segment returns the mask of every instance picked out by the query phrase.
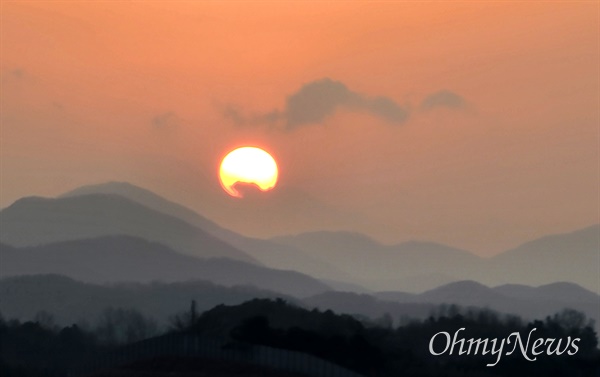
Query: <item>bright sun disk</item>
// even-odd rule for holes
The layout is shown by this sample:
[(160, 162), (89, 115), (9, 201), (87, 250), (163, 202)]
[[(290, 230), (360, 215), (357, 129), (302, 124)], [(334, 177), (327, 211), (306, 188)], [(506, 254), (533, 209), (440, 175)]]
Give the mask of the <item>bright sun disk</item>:
[(267, 191), (272, 189), (276, 186), (278, 177), (278, 167), (273, 157), (268, 153), (262, 149), (255, 147), (242, 147), (229, 152), (222, 161), (220, 166), (219, 173), (220, 182), (224, 190), (231, 196), (241, 198), (242, 194), (234, 187), (237, 183), (243, 183), (254, 184), (262, 191)]

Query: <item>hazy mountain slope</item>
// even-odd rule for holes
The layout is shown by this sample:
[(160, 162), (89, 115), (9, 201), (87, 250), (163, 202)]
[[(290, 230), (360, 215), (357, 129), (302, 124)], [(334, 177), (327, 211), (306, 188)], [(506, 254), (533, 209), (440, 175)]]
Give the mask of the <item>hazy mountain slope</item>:
[[(492, 289), (506, 296), (527, 300), (538, 299), (562, 301), (566, 303), (591, 302), (598, 301), (599, 295), (576, 284), (564, 282), (559, 282), (537, 287), (532, 287), (524, 285), (517, 285), (513, 284), (501, 285)], [(600, 302), (597, 303), (600, 307)]]
[[(484, 259), (465, 251), (430, 242), (408, 242), (395, 245), (383, 245), (361, 234), (349, 232), (314, 232), (276, 238), (269, 241), (245, 237), (220, 227), (211, 221), (181, 206), (166, 200), (146, 190), (128, 184), (111, 183), (79, 189), (69, 193), (69, 197), (58, 199), (25, 198), (0, 212), (0, 241), (15, 245), (30, 245), (70, 239), (78, 239), (113, 234), (127, 234), (161, 242), (179, 252), (202, 256), (221, 256), (248, 261), (253, 257), (271, 268), (290, 269), (341, 284), (334, 284), (341, 289), (363, 292), (367, 290), (419, 292), (450, 282), (468, 279), (489, 285), (512, 284), (542, 285), (560, 281), (570, 281), (600, 293), (600, 278), (597, 267), (600, 263), (600, 229), (598, 225), (568, 234), (555, 235), (532, 241), (493, 258)], [(84, 194), (97, 191), (117, 194)]]
[(590, 291), (571, 283), (555, 283), (550, 285), (535, 287), (516, 285), (508, 285), (492, 288), (473, 281), (461, 281), (442, 286), (417, 295), (413, 295), (402, 292), (383, 292), (375, 293), (374, 296), (380, 299), (403, 303), (454, 304), (466, 307), (486, 307), (504, 313), (516, 314), (526, 318), (543, 318), (567, 308), (574, 309), (583, 312), (599, 324), (600, 318), (600, 296)]
[(7, 278), (0, 280), (0, 309), (4, 318), (18, 318), (22, 320), (30, 320), (40, 311), (45, 311), (54, 315), (58, 324), (69, 325), (76, 322), (93, 324), (102, 315), (102, 311), (108, 307), (119, 308), (135, 308), (148, 317), (152, 317), (164, 325), (168, 324), (169, 317), (189, 309), (191, 300), (195, 300), (199, 312), (210, 309), (219, 304), (237, 304), (255, 298), (270, 298), (281, 297), (293, 302), (293, 298), (276, 293), (249, 287), (233, 287), (229, 288), (202, 281), (172, 283), (132, 284), (120, 284), (103, 286), (79, 282), (66, 277), (55, 275), (39, 275)]
[(2, 262), (0, 276), (28, 275), (53, 273), (68, 276), (86, 282), (101, 282), (134, 281), (138, 282), (165, 281), (205, 280), (226, 286), (239, 285), (249, 285), (302, 297), (330, 290), (328, 286), (306, 275), (293, 271), (275, 270), (240, 261), (236, 261), (222, 258), (214, 259), (201, 259), (180, 254), (158, 243), (128, 236), (109, 236), (98, 238), (63, 242), (33, 247), (15, 249), (0, 245), (0, 258)]
[(179, 252), (200, 257), (223, 257), (256, 263), (254, 258), (202, 230), (191, 225), (180, 219), (155, 211), (128, 199), (115, 195), (86, 195), (74, 197), (55, 199), (32, 197), (20, 199), (0, 212), (0, 241), (15, 246), (32, 246), (54, 242), (103, 236), (125, 234), (163, 243)]
[(411, 293), (420, 293), (447, 284), (457, 281), (459, 278), (455, 276), (450, 276), (442, 273), (434, 272), (416, 272), (416, 274), (413, 272), (406, 275), (399, 274), (394, 278), (375, 278), (363, 281), (363, 285), (370, 288), (373, 291), (389, 291), (400, 290)]
[(408, 242), (390, 246), (382, 245), (360, 234), (345, 232), (316, 232), (273, 238), (275, 242), (297, 247), (312, 257), (320, 259), (327, 263), (337, 262), (336, 266), (349, 274), (360, 278), (360, 284), (370, 289), (383, 291), (394, 290), (409, 292), (418, 292), (454, 281), (472, 280), (489, 285), (512, 284), (542, 285), (560, 281), (566, 281), (578, 284), (597, 293), (600, 292), (600, 226), (596, 225), (576, 232), (549, 236), (526, 243), (519, 247), (501, 254), (493, 258), (482, 258), (465, 251), (434, 243), (424, 242)]
[(598, 225), (568, 234), (550, 236), (530, 242), (492, 258), (481, 258), (466, 251), (430, 242), (407, 242), (395, 245), (383, 245), (359, 233), (347, 232), (312, 232), (291, 236), (276, 237), (268, 241), (249, 238), (223, 228), (213, 222), (190, 210), (141, 188), (129, 184), (112, 182), (105, 184), (83, 187), (65, 195), (80, 195), (97, 192), (112, 193), (122, 195), (156, 210), (176, 216), (210, 233), (252, 256), (269, 267), (295, 270), (323, 279), (344, 283), (336, 286), (344, 289), (363, 292), (357, 285), (372, 290), (400, 290), (410, 292), (419, 292), (455, 281), (474, 280), (488, 285), (515, 284), (541, 285), (561, 281), (573, 282), (600, 293), (600, 275), (597, 268), (600, 263), (600, 229)]
[(417, 294), (410, 293), (397, 291), (383, 291), (381, 292), (376, 292), (372, 293), (373, 296), (385, 301), (400, 302), (407, 302), (416, 301)]
[(312, 254), (316, 258), (323, 261), (340, 263), (347, 268), (354, 268), (354, 264), (347, 263), (347, 258), (357, 262), (355, 264), (365, 264), (374, 253), (384, 251), (384, 246), (376, 241), (362, 234), (354, 232), (340, 232), (320, 231), (318, 232), (310, 232), (287, 236), (275, 237), (271, 239), (277, 243), (294, 246), (304, 251)]
[(416, 296), (416, 301), (423, 302), (442, 303), (455, 304), (467, 306), (471, 305), (475, 306), (500, 306), (504, 307), (508, 305), (509, 298), (502, 294), (482, 284), (472, 281), (459, 281), (442, 286), (425, 292)]
[(229, 238), (244, 237), (234, 232), (224, 228), (212, 221), (200, 215), (188, 208), (164, 198), (150, 191), (126, 182), (109, 182), (100, 184), (82, 186), (59, 196), (61, 198), (101, 194), (119, 195), (154, 210), (180, 219), (203, 230), (221, 238)]
[(347, 292), (352, 292), (361, 294), (368, 293), (373, 293), (373, 291), (366, 288), (360, 285), (355, 284), (344, 281), (339, 281), (327, 279), (318, 279), (321, 281), (331, 287), (334, 291)]
[(322, 310), (330, 309), (337, 313), (341, 313), (368, 317), (371, 319), (377, 319), (389, 314), (396, 325), (410, 319), (423, 319), (429, 316), (437, 308), (435, 304), (412, 302), (394, 302), (390, 300), (383, 300), (371, 295), (346, 292), (327, 292), (306, 298), (302, 301), (308, 306)]
[(475, 271), (479, 271), (482, 259), (466, 251), (434, 243), (424, 242), (408, 242), (395, 245), (383, 245), (368, 237), (361, 234), (350, 232), (312, 232), (297, 235), (272, 238), (273, 241), (299, 248), (305, 253), (326, 263), (334, 264), (349, 275), (357, 277), (359, 282), (368, 288), (377, 290), (396, 289), (411, 291), (419, 291), (452, 281), (462, 279)]
[(190, 224), (205, 231), (250, 255), (268, 267), (283, 269), (292, 269), (315, 277), (339, 280), (351, 281), (352, 277), (329, 264), (309, 256), (292, 246), (280, 244), (265, 240), (244, 236), (220, 226), (214, 222), (186, 207), (162, 197), (150, 191), (126, 182), (109, 182), (100, 184), (84, 186), (61, 195), (61, 197), (71, 197), (94, 194), (104, 194), (119, 195), (136, 202), (156, 211), (181, 219)]
[(525, 243), (518, 247), (498, 255), (490, 259), (489, 264), (497, 270), (502, 271), (503, 275), (488, 274), (483, 281), (491, 285), (510, 283), (533, 285), (549, 284), (558, 281), (570, 281), (600, 293), (600, 225), (595, 225), (584, 229), (569, 233), (548, 236)]

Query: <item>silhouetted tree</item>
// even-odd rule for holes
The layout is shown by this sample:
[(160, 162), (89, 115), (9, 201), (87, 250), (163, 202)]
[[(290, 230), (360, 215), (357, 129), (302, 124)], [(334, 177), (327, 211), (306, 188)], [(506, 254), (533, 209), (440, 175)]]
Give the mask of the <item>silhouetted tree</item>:
[(156, 335), (157, 331), (157, 326), (155, 321), (149, 318), (144, 317), (141, 313), (133, 309), (107, 308), (102, 314), (97, 327), (96, 332), (100, 341), (105, 344), (121, 344), (128, 343), (144, 339)]

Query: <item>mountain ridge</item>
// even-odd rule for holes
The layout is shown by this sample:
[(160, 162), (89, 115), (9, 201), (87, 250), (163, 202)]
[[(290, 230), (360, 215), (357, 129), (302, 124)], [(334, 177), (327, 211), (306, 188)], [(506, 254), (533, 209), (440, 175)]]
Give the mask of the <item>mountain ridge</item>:
[(221, 226), (215, 222), (196, 212), (180, 204), (160, 196), (151, 191), (126, 182), (113, 182), (88, 185), (77, 188), (60, 195), (59, 197), (69, 197), (93, 194), (108, 194), (119, 195), (152, 209), (169, 215), (178, 217), (190, 224), (206, 231), (214, 236), (243, 251), (268, 267), (280, 269), (294, 269), (318, 278), (332, 278), (336, 280), (346, 280), (351, 278), (346, 274), (332, 266), (310, 257), (291, 246), (287, 245), (276, 244), (267, 240), (244, 236)]
[[(487, 285), (518, 284), (539, 285), (568, 280), (600, 293), (600, 277), (594, 266), (600, 265), (600, 226), (596, 224), (577, 231), (544, 237), (526, 242), (520, 246), (490, 258), (483, 258), (468, 251), (429, 241), (413, 240), (390, 245), (383, 244), (361, 233), (348, 231), (322, 231), (302, 233), (291, 236), (281, 236), (263, 240), (244, 236), (224, 228), (188, 208), (159, 196), (148, 190), (124, 182), (112, 182), (105, 184), (84, 186), (63, 194), (69, 200), (79, 200), (100, 195), (107, 195), (128, 200), (148, 209), (147, 214), (166, 216), (184, 223), (189, 228), (203, 232), (270, 268), (294, 270), (331, 282), (341, 289), (355, 290), (359, 292), (401, 290), (414, 293), (421, 292), (453, 281), (474, 280)], [(23, 198), (0, 212), (0, 222), (13, 206), (23, 206)], [(154, 234), (134, 233), (133, 235), (169, 243)], [(19, 231), (33, 240), (38, 235), (23, 227)], [(43, 203), (48, 198), (32, 198), (29, 203)], [(1, 229), (0, 241), (7, 241)], [(182, 231), (176, 227), (170, 229), (174, 232)], [(92, 220), (81, 217), (84, 223)], [(175, 243), (170, 245), (180, 251)]]
[[(183, 220), (154, 210), (119, 195), (107, 194), (91, 194), (66, 198), (53, 198), (31, 197), (21, 198), (0, 212), (0, 241), (15, 246), (31, 246), (69, 240), (90, 238), (109, 235), (126, 234), (163, 243), (182, 253), (203, 257), (212, 256), (222, 256), (254, 263), (259, 263), (254, 258), (206, 232), (187, 223)], [(24, 223), (28, 228), (22, 228)]]
[(160, 243), (125, 235), (111, 235), (97, 238), (59, 242), (37, 246), (18, 248), (0, 246), (0, 254), (2, 261), (0, 276), (33, 275), (53, 273), (63, 275), (85, 282), (99, 283), (132, 281), (137, 282), (165, 281), (170, 282), (200, 279), (226, 286), (239, 285), (253, 285), (260, 288), (300, 297), (331, 289), (329, 286), (311, 277), (295, 271), (276, 270), (242, 261), (223, 258), (214, 258), (202, 259), (179, 253)]

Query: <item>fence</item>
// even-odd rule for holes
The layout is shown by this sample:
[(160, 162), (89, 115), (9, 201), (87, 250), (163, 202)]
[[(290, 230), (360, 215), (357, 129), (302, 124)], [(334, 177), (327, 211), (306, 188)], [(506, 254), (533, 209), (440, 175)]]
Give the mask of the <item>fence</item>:
[(79, 375), (132, 363), (136, 361), (150, 359), (158, 357), (198, 357), (208, 359), (244, 363), (268, 368), (281, 371), (302, 374), (312, 377), (363, 377), (357, 373), (330, 362), (311, 355), (299, 352), (273, 348), (265, 346), (240, 343), (228, 343), (222, 340), (201, 337), (197, 335), (179, 334), (168, 334), (121, 347), (117, 350), (102, 354), (74, 369), (72, 375)]

